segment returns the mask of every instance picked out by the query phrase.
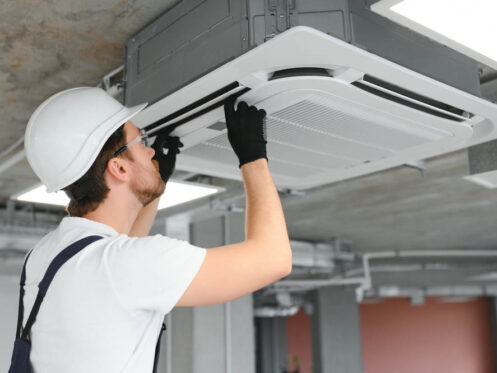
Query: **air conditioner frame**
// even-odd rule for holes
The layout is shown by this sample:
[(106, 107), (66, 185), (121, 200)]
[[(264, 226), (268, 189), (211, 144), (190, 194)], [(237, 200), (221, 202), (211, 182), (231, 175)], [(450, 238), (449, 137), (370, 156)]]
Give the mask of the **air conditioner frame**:
[[(360, 159), (351, 166), (346, 166), (316, 175), (305, 175), (304, 167), (301, 175), (290, 176), (291, 170), (279, 175), (278, 170), (272, 170), (277, 186), (298, 189), (305, 189), (397, 166), (409, 162), (434, 156), (493, 139), (497, 137), (497, 106), (480, 98), (415, 72), (309, 27), (299, 26), (289, 30), (227, 63), (152, 105), (136, 118), (136, 125), (150, 129), (150, 134), (162, 128), (175, 128), (173, 133), (181, 137), (186, 148), (176, 164), (179, 169), (235, 179), (241, 179), (234, 157), (232, 162), (224, 162), (224, 155), (218, 163), (200, 155), (190, 156), (189, 150), (222, 134), (222, 123), (224, 116), (222, 104), (227, 97), (233, 94), (242, 94), (239, 98), (266, 110), (269, 118), (268, 125), (270, 166), (278, 167), (278, 155), (271, 151), (271, 118), (289, 103), (300, 101), (302, 97), (327, 95), (329, 107), (339, 105), (340, 113), (354, 112), (355, 117), (369, 121), (373, 124), (407, 133), (413, 132), (430, 140), (425, 144), (408, 148), (369, 159)], [(393, 97), (402, 98), (402, 104), (368, 92), (358, 87), (356, 83), (374, 86), (371, 82), (385, 82), (385, 87), (379, 87)], [(438, 102), (450, 108), (459, 114), (446, 111), (442, 114), (453, 118), (447, 119), (422, 111), (422, 106), (428, 106), (431, 112), (444, 110), (415, 99), (424, 96), (426, 102)], [(293, 69), (307, 71), (312, 69), (329, 74), (296, 76), (272, 79), (275, 73)], [(227, 145), (223, 141), (224, 153), (228, 158)], [(295, 148), (298, 153), (299, 139), (295, 139)], [(436, 140), (437, 131), (445, 135)], [(409, 106), (409, 101), (415, 101), (415, 108)], [(307, 161), (309, 169), (314, 167)], [(214, 125), (219, 129), (208, 128)], [(191, 105), (196, 102), (201, 105)]]

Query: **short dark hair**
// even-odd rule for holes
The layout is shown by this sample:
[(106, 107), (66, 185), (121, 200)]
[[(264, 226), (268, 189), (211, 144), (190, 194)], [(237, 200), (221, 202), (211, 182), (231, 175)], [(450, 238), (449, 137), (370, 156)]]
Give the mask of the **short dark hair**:
[[(107, 196), (110, 189), (108, 187), (105, 182), (104, 175), (108, 162), (113, 157), (115, 152), (121, 147), (125, 145), (124, 125), (122, 125), (109, 137), (92, 165), (85, 175), (75, 182), (64, 189), (71, 198), (70, 202), (66, 210), (70, 216), (81, 217), (90, 212), (94, 211)], [(81, 189), (84, 183), (84, 195), (74, 198), (76, 191)], [(127, 152), (123, 152), (123, 156), (128, 157)]]

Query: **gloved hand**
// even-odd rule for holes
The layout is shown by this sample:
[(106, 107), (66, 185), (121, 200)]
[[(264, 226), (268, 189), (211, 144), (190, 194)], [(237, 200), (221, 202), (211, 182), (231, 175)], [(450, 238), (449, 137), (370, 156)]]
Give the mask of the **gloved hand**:
[(236, 97), (230, 97), (226, 102), (224, 106), (228, 139), (233, 149), (239, 160), (239, 167), (249, 162), (262, 158), (267, 158), (266, 147), (267, 142), (264, 135), (264, 120), (267, 113), (263, 110), (259, 110), (254, 106), (250, 106), (245, 102), (239, 102), (236, 112), (234, 106)]
[[(183, 147), (183, 144), (180, 142), (179, 137), (170, 136), (166, 133), (162, 133), (157, 136), (154, 142), (151, 147), (155, 150), (155, 154), (153, 159), (157, 161), (159, 165), (159, 172), (162, 179), (166, 184), (172, 174), (174, 170), (176, 161), (176, 157), (180, 152), (179, 148)], [(164, 149), (168, 149), (167, 154), (164, 154)]]

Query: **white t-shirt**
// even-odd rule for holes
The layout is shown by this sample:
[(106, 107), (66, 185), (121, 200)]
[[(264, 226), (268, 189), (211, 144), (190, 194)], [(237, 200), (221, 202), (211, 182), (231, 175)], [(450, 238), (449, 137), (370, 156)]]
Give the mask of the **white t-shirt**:
[(206, 250), (181, 241), (158, 235), (137, 238), (118, 233), (110, 226), (83, 218), (65, 217), (58, 228), (47, 235), (36, 245), (27, 261), (23, 324), (25, 325), (38, 291), (38, 286), (48, 266), (56, 255), (72, 243), (86, 236), (97, 235), (105, 237), (89, 245), (65, 263), (57, 273), (48, 290), (31, 331), (32, 348), (30, 358), (35, 373), (75, 373), (152, 372), (156, 344), (164, 316), (173, 308), (197, 273), (205, 257)]

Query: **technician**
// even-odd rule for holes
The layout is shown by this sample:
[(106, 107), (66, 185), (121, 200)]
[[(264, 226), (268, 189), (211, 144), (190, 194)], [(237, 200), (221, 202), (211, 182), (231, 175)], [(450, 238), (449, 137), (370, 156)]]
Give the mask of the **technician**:
[(73, 243), (88, 236), (104, 237), (88, 245), (65, 263), (56, 274), (47, 291), (29, 335), (31, 343), (30, 359), (34, 373), (70, 373), (152, 372), (156, 347), (164, 316), (175, 306), (199, 306), (226, 302), (253, 292), (289, 274), (292, 262), (290, 246), (281, 204), (268, 167), (263, 127), (265, 112), (243, 102), (236, 107), (233, 98), (225, 104), (225, 113), (229, 141), (238, 158), (246, 195), (246, 237), (244, 242), (209, 249), (199, 248), (188, 243), (161, 235), (148, 236), (157, 211), (158, 202), (175, 167), (176, 155), (182, 145), (177, 137), (157, 136), (151, 148), (147, 144), (147, 137), (130, 120), (146, 106), (127, 108), (98, 88), (75, 88), (58, 93), (41, 104), (31, 116), (25, 135), (25, 149), (31, 167), (50, 192), (64, 190), (71, 198), (67, 210), (70, 216), (64, 218), (56, 229), (48, 234), (35, 246), (27, 260), (23, 319), (25, 324), (37, 294), (39, 284), (55, 256)]

